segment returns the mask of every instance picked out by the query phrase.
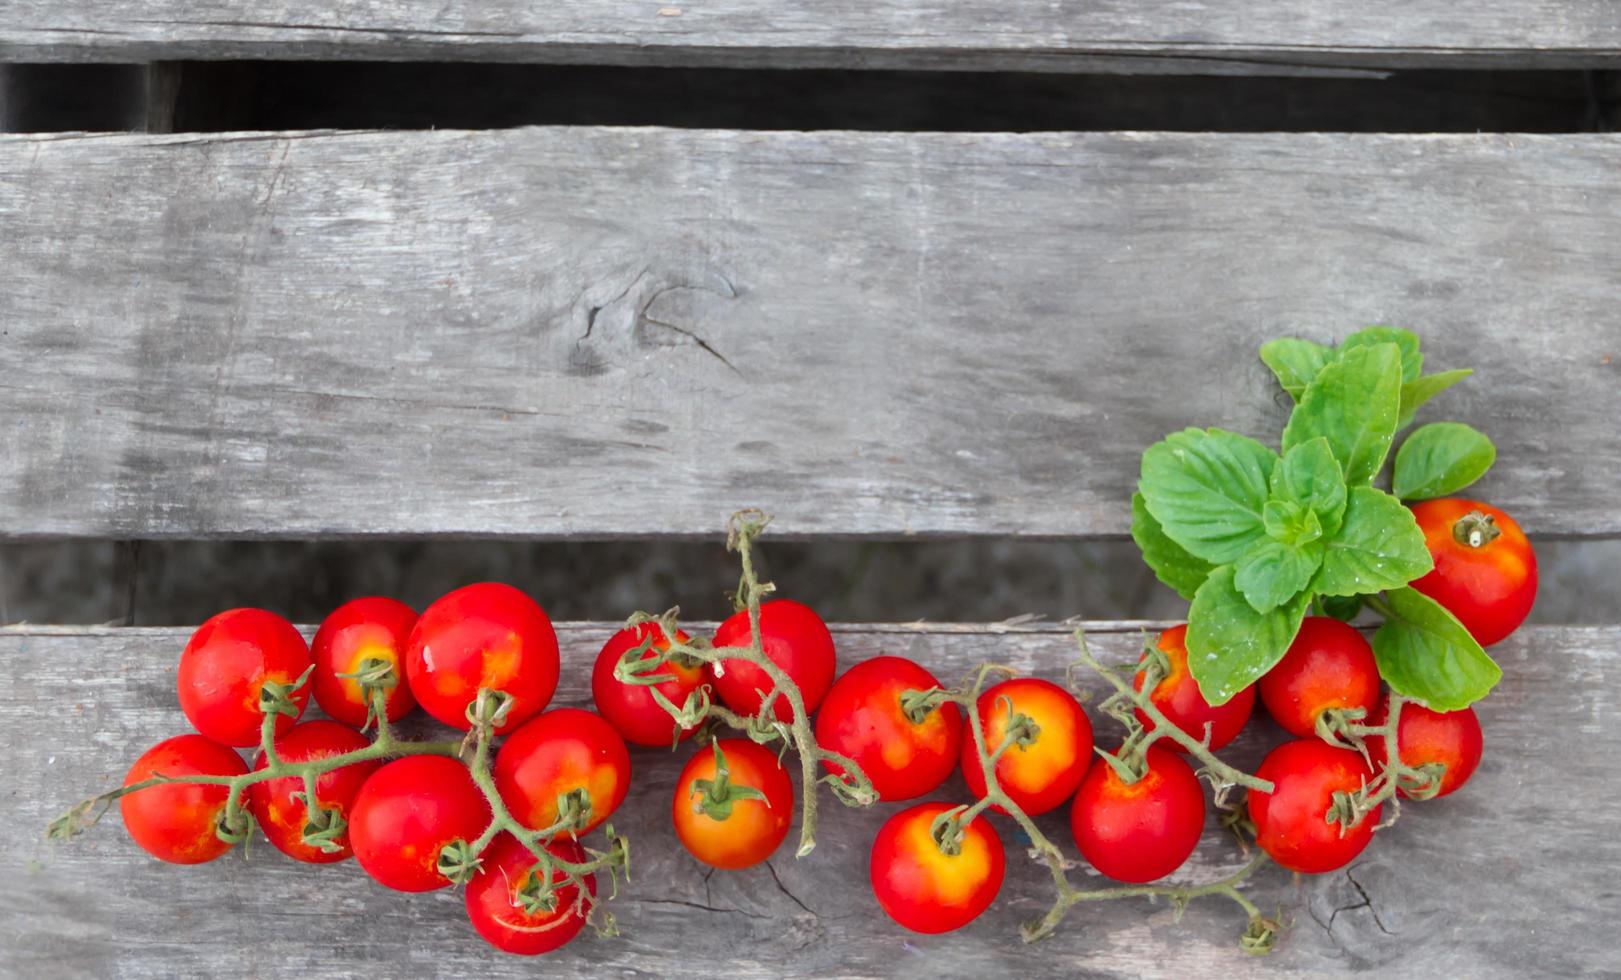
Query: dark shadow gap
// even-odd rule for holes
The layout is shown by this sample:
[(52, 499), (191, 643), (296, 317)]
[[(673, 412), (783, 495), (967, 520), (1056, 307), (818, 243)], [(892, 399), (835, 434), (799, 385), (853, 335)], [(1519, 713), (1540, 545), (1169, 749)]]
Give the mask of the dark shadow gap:
[(1621, 84), (1613, 71), (1394, 71), (1382, 77), (1344, 78), (810, 70), (750, 70), (440, 63), (190, 62), (160, 65), (161, 86), (140, 66), (11, 66), (4, 70), (4, 128), (16, 131), (155, 129), (182, 132), (340, 128), (484, 129), (534, 125), (638, 125), (724, 129), (1003, 132), (1142, 130), (1253, 132), (1586, 132), (1612, 128), (1621, 109)]
[[(148, 626), (196, 624), (216, 612), (241, 605), (263, 606), (302, 622), (315, 622), (346, 600), (368, 594), (390, 595), (420, 608), (451, 588), (482, 580), (506, 581), (531, 593), (558, 619), (622, 620), (638, 608), (654, 612), (679, 604), (686, 619), (718, 619), (731, 611), (725, 593), (736, 586), (737, 566), (720, 541), (550, 542), (433, 540), (429, 541), (144, 542), (72, 541), (0, 544), (0, 623), (125, 624)], [(760, 543), (765, 577), (775, 580), (782, 595), (808, 602), (833, 621), (997, 622), (1029, 613), (1048, 619), (1174, 619), (1185, 615), (1186, 604), (1149, 574), (1131, 541), (1038, 541), (986, 538), (888, 542), (771, 540)], [(1621, 541), (1537, 540), (1541, 589), (1532, 622), (1575, 624), (1621, 622), (1610, 593), (1621, 574)]]

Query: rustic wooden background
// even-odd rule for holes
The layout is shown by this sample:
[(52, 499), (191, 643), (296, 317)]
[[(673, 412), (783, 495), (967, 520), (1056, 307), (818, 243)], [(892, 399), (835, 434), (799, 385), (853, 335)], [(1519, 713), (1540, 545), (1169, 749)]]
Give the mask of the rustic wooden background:
[[(1018, 857), (994, 911), (959, 935), (913, 938), (885, 924), (865, 887), (864, 851), (882, 813), (831, 812), (815, 855), (707, 878), (671, 841), (664, 809), (677, 762), (638, 752), (639, 786), (620, 823), (635, 841), (635, 877), (616, 906), (625, 938), (581, 941), (540, 964), (498, 957), (470, 932), (456, 897), (385, 894), (351, 866), (310, 872), (270, 851), (187, 870), (145, 860), (112, 822), (69, 848), (40, 839), (50, 815), (115, 780), (144, 745), (181, 729), (171, 675), (187, 630), (66, 625), (0, 626), (0, 736), (12, 743), (0, 805), (0, 976), (507, 975), (552, 968), (586, 976), (1232, 976), (1608, 976), (1621, 962), (1596, 926), (1621, 911), (1600, 875), (1621, 857), (1614, 842), (1615, 574), (1620, 574), (1621, 136), (1621, 16), (1607, 0), (1096, 5), (736, 4), (312, 2), (0, 0), (0, 273), (0, 621), (192, 623), (218, 604), (255, 600), (309, 617), (356, 590), (425, 591), (492, 568), (571, 616), (599, 620), (680, 599), (704, 612), (729, 575), (713, 541), (726, 512), (746, 504), (777, 511), (772, 574), (837, 615), (897, 621), (938, 612), (976, 624), (837, 626), (844, 663), (884, 650), (916, 657), (946, 679), (987, 658), (1057, 677), (1070, 656), (1063, 627), (990, 624), (1015, 613), (1087, 614), (1101, 649), (1123, 661), (1149, 625), (1120, 618), (1178, 615), (1121, 541), (1138, 453), (1163, 432), (1193, 423), (1272, 433), (1286, 410), (1253, 350), (1280, 333), (1328, 340), (1371, 321), (1420, 329), (1431, 366), (1478, 369), (1424, 415), (1469, 421), (1497, 440), (1500, 460), (1478, 492), (1521, 517), (1547, 563), (1542, 621), (1496, 649), (1506, 679), (1482, 708), (1489, 755), (1465, 793), (1411, 812), (1346, 872), (1304, 880), (1270, 871), (1250, 892), (1293, 918), (1279, 952), (1260, 965), (1237, 953), (1232, 908), (1196, 905), (1181, 924), (1141, 902), (1079, 909), (1052, 943), (1022, 947), (1012, 929), (1044, 906), (1043, 876)], [(565, 703), (584, 701), (583, 668), (609, 627), (565, 624)], [(1213, 830), (1189, 875), (1218, 874), (1237, 858)], [(1277, 734), (1263, 718), (1235, 754), (1250, 763)]]

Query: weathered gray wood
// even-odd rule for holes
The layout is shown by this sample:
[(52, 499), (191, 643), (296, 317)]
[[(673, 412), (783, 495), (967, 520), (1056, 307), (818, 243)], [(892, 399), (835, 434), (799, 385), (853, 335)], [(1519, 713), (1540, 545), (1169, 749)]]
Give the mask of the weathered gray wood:
[(249, 58), (482, 59), (739, 66), (1074, 70), (1260, 70), (1279, 65), (1376, 66), (1489, 64), (1542, 67), (1611, 64), (1621, 50), (1621, 20), (1607, 0), (1476, 0), (1463, 6), (1443, 0), (1377, 0), (1350, 8), (1324, 0), (1307, 4), (1229, 0), (1203, 4), (1067, 2), (1010, 7), (982, 0), (921, 7), (902, 0), (763, 5), (730, 0), (709, 4), (632, 4), (602, 0), (538, 5), (521, 0), (447, 4), (432, 0), (381, 0), (363, 5), (290, 0), (249, 5), (241, 0), (129, 0), (113, 5), (86, 0), (3, 0), (0, 8), (0, 57), (9, 60), (128, 60)]
[(1620, 137), (1105, 134), (990, 135), (787, 133), (561, 128), (487, 132), (0, 137), (0, 460), (0, 536), (154, 537), (375, 535), (713, 535), (736, 506), (766, 506), (786, 535), (1123, 534), (1141, 449), (1171, 429), (1212, 423), (1263, 436), (1279, 432), (1287, 401), (1254, 354), (1259, 342), (1284, 333), (1330, 339), (1369, 322), (1401, 323), (1424, 332), (1432, 366), (1480, 369), (1425, 414), (1468, 421), (1497, 439), (1500, 462), (1478, 490), (1540, 534), (1621, 534), (1621, 447), (1613, 427), (1621, 413)]
[[(73, 845), (47, 845), (40, 830), (65, 805), (115, 781), (142, 747), (185, 728), (171, 684), (184, 630), (0, 629), (0, 736), (8, 745), (5, 792), (0, 795), (0, 860), (13, 876), (0, 894), (0, 974), (33, 977), (531, 975), (537, 965), (495, 955), (470, 931), (455, 895), (401, 896), (372, 885), (353, 864), (319, 870), (296, 865), (265, 847), (245, 865), (234, 858), (191, 869), (159, 865), (129, 843), (115, 816)], [(1499, 691), (1480, 706), (1488, 752), (1475, 780), (1455, 797), (1409, 810), (1346, 872), (1295, 881), (1274, 868), (1247, 890), (1259, 905), (1283, 908), (1294, 924), (1264, 970), (1268, 977), (1292, 978), (1376, 969), (1391, 978), (1591, 976), (1621, 971), (1621, 954), (1596, 926), (1621, 911), (1601, 877), (1621, 861), (1612, 815), (1613, 761), (1621, 746), (1616, 676), (1621, 667), (1621, 627), (1529, 628), (1493, 650), (1506, 674)], [(853, 813), (830, 803), (817, 852), (799, 862), (784, 850), (767, 867), (708, 876), (679, 848), (668, 825), (669, 793), (685, 749), (676, 759), (651, 751), (635, 753), (636, 786), (614, 823), (632, 838), (633, 878), (613, 907), (625, 934), (617, 941), (583, 938), (543, 963), (563, 976), (955, 976), (1230, 977), (1254, 968), (1233, 943), (1242, 915), (1222, 902), (1196, 904), (1178, 926), (1168, 909), (1131, 901), (1080, 909), (1056, 938), (1034, 948), (1020, 944), (1013, 930), (1046, 906), (1044, 874), (1010, 847), (1008, 882), (992, 911), (960, 934), (913, 937), (886, 923), (869, 894), (865, 861), (871, 837), (889, 808)], [(886, 651), (913, 656), (949, 682), (986, 659), (1058, 679), (1071, 654), (1066, 630), (1059, 627), (896, 626), (836, 627), (843, 663)], [(586, 703), (588, 665), (609, 628), (595, 623), (562, 626), (565, 666), (559, 702)], [(1212, 826), (1187, 876), (1203, 880), (1235, 865), (1236, 849)], [(1122, 662), (1137, 648), (1139, 624), (1091, 624), (1095, 648)], [(1232, 758), (1249, 766), (1279, 734), (1269, 721), (1257, 719)], [(1042, 823), (1068, 847), (1062, 812)], [(961, 799), (965, 791), (955, 776), (942, 795)]]

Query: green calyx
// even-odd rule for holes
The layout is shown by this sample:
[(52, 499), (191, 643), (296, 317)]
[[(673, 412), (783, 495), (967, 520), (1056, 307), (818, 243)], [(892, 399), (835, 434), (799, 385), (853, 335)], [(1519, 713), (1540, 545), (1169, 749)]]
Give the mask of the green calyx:
[(757, 788), (732, 782), (725, 754), (717, 740), (711, 743), (716, 765), (714, 778), (695, 780), (693, 784), (693, 792), (696, 797), (694, 804), (694, 812), (701, 813), (718, 822), (723, 822), (731, 817), (735, 803), (744, 800), (758, 800), (770, 805), (764, 793)]
[[(1308, 610), (1330, 601), (1338, 615), (1354, 616), (1366, 598), (1405, 587), (1434, 567), (1423, 534), (1402, 500), (1442, 495), (1478, 479), (1495, 455), (1487, 437), (1457, 422), (1425, 425), (1397, 447), (1398, 436), (1422, 404), (1468, 372), (1424, 375), (1419, 339), (1409, 331), (1382, 326), (1355, 332), (1336, 348), (1291, 338), (1264, 344), (1260, 355), (1296, 403), (1281, 435), (1279, 452), (1243, 435), (1213, 428), (1175, 432), (1144, 451), (1131, 533), (1157, 577), (1190, 600), (1188, 635), (1189, 669), (1207, 701), (1219, 705), (1250, 685), (1283, 657)], [(1473, 650), (1465, 648), (1442, 655), (1465, 666), (1458, 671), (1404, 663), (1401, 692), (1429, 703), (1468, 704), (1490, 686)], [(1486, 545), (1497, 531), (1484, 516), (1469, 515), (1454, 531), (1473, 548)], [(1375, 486), (1395, 450), (1394, 495)], [(1424, 645), (1450, 644), (1450, 632), (1431, 630)]]
[(1455, 541), (1473, 549), (1483, 548), (1498, 538), (1501, 533), (1492, 516), (1476, 509), (1454, 523), (1452, 533)]
[(295, 681), (288, 683), (272, 680), (265, 680), (261, 686), (259, 696), (259, 708), (264, 715), (285, 715), (296, 718), (302, 712), (302, 705), (294, 699), (294, 694), (306, 684), (314, 670), (313, 664), (303, 672)]
[(457, 886), (463, 885), (472, 880), (478, 872), (482, 863), (481, 859), (471, 843), (460, 838), (449, 842), (442, 848), (436, 860), (436, 871)]

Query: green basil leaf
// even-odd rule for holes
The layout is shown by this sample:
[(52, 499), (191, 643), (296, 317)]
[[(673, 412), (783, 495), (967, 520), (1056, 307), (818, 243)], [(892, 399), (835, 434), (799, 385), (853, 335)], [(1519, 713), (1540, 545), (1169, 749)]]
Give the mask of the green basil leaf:
[(1263, 525), (1269, 538), (1276, 542), (1292, 546), (1300, 546), (1319, 540), (1323, 535), (1321, 524), (1315, 512), (1291, 501), (1272, 500), (1267, 501), (1263, 509)]
[[(1235, 564), (1234, 585), (1257, 613), (1269, 613), (1305, 589), (1322, 563), (1325, 551), (1323, 543), (1315, 540), (1296, 545), (1273, 540), (1265, 540), (1258, 543)], [(1309, 511), (1303, 512), (1315, 522), (1315, 516)]]
[(1354, 347), (1324, 369), (1305, 392), (1291, 416), (1283, 434), (1282, 446), (1285, 453), (1315, 438), (1325, 437), (1344, 473), (1347, 485), (1368, 484), (1382, 467), (1395, 432), (1399, 408), (1401, 381), (1400, 353), (1396, 345), (1385, 343)]
[(1403, 329), (1385, 326), (1372, 326), (1351, 334), (1339, 345), (1339, 354), (1343, 355), (1346, 351), (1362, 346), (1370, 346), (1382, 343), (1395, 343), (1400, 351), (1402, 368), (1402, 379), (1404, 383), (1416, 381), (1420, 377), (1424, 358), (1420, 350), (1420, 340), (1414, 333)]
[(1458, 711), (1485, 696), (1500, 679), (1502, 671), (1451, 613), (1433, 600), (1409, 587), (1387, 592), (1387, 602), (1393, 615), (1376, 631), (1372, 643), (1380, 673), (1395, 692), (1421, 702), (1435, 711)]
[(1485, 474), (1495, 460), (1495, 447), (1487, 436), (1466, 424), (1451, 422), (1423, 425), (1406, 439), (1397, 453), (1394, 466), (1393, 493), (1402, 500), (1420, 500), (1448, 496), (1468, 486)]
[(1165, 535), (1162, 528), (1149, 512), (1141, 492), (1133, 494), (1131, 535), (1139, 547), (1145, 561), (1161, 582), (1173, 589), (1185, 599), (1191, 600), (1214, 566), (1192, 555)]
[(1284, 390), (1297, 401), (1303, 392), (1323, 368), (1336, 357), (1335, 349), (1314, 342), (1290, 338), (1283, 338), (1268, 342), (1260, 347), (1260, 357), (1273, 372)]
[(1265, 536), (1261, 514), (1266, 501), (1271, 474), (1279, 457), (1256, 440), (1214, 428), (1206, 430), (1189, 429), (1173, 434), (1146, 450), (1142, 456), (1140, 489), (1150, 514), (1157, 520), (1165, 535), (1195, 556), (1215, 565), (1235, 561), (1257, 540)]
[(1322, 564), (1310, 586), (1315, 593), (1331, 596), (1367, 595), (1384, 589), (1398, 588), (1429, 572), (1433, 566), (1433, 560), (1413, 514), (1394, 497), (1372, 487), (1353, 487), (1349, 492), (1343, 525), (1335, 536), (1327, 541)]
[(1294, 447), (1283, 456), (1281, 464), (1274, 469), (1270, 490), (1272, 499), (1297, 503), (1315, 513), (1323, 534), (1330, 537), (1339, 530), (1346, 502), (1346, 488), (1340, 467), (1325, 437), (1317, 437)]
[(1310, 597), (1304, 592), (1268, 613), (1258, 613), (1236, 588), (1232, 566), (1218, 567), (1200, 588), (1190, 606), (1187, 638), (1189, 668), (1208, 704), (1221, 705), (1265, 674), (1287, 651), (1301, 625)]
[(1438, 394), (1472, 374), (1472, 369), (1457, 369), (1424, 376), (1403, 384), (1401, 394), (1401, 406), (1398, 428), (1404, 428), (1411, 423), (1417, 410), (1423, 405)]

